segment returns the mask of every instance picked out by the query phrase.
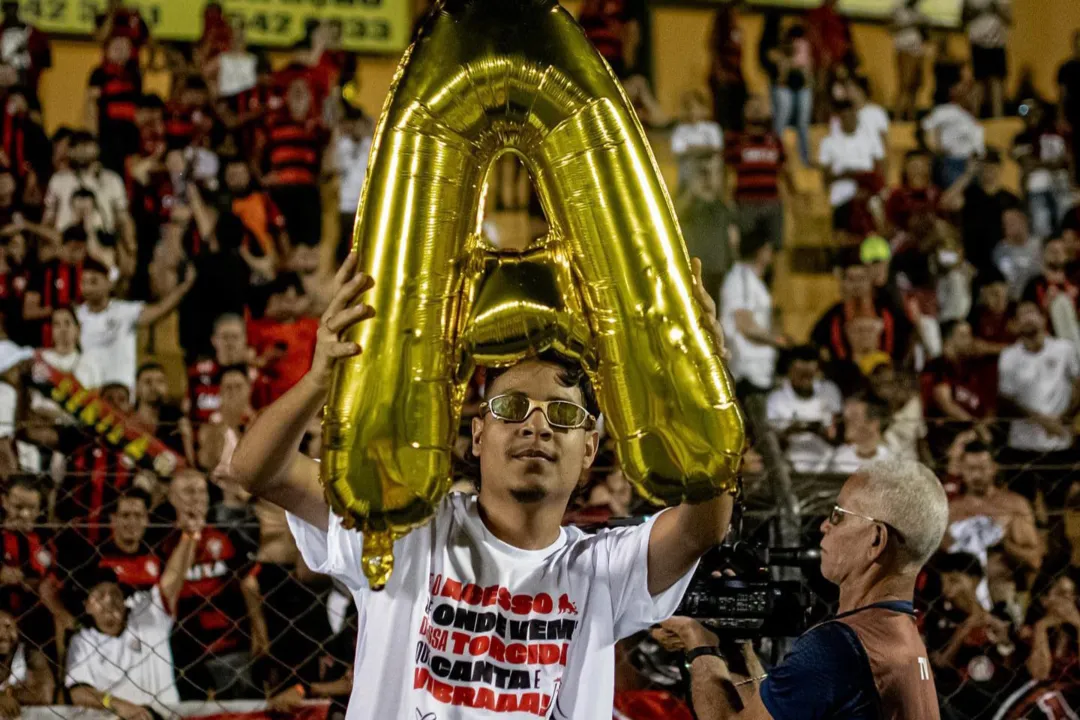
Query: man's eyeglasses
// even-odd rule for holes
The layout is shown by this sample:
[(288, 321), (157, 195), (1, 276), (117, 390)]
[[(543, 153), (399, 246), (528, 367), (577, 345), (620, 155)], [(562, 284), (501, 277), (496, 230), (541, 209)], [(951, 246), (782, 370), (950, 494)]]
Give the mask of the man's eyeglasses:
[(480, 405), (480, 413), (490, 412), (494, 417), (505, 422), (514, 423), (524, 422), (535, 409), (540, 409), (551, 427), (561, 429), (573, 429), (592, 426), (596, 420), (584, 407), (566, 400), (535, 401), (519, 392), (494, 396)]
[(847, 510), (838, 505), (834, 505), (829, 517), (829, 522), (832, 526), (836, 526), (840, 525), (845, 516), (851, 516), (862, 519), (875, 524), (879, 524), (887, 528), (891, 535), (895, 536), (898, 542), (902, 544), (905, 542), (903, 535), (892, 525), (884, 521), (872, 517)]

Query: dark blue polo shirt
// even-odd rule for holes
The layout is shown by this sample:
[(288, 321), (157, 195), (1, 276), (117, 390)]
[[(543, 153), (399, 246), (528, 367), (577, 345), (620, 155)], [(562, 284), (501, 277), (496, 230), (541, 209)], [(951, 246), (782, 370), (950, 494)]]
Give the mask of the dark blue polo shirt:
[[(764, 704), (774, 720), (875, 720), (879, 718), (879, 697), (866, 653), (854, 630), (841, 622), (827, 622), (812, 629), (797, 639), (791, 651), (781, 664), (772, 669), (760, 688)], [(913, 614), (912, 602), (897, 601), (876, 604), (875, 606)]]

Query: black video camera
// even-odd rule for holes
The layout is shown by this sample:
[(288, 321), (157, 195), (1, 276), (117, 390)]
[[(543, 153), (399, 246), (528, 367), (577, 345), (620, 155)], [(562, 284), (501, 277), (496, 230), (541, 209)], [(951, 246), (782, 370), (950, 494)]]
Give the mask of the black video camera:
[[(770, 567), (818, 568), (820, 561), (820, 548), (770, 548), (758, 544), (730, 539), (742, 534), (741, 508), (737, 506), (731, 534), (728, 541), (712, 550), (703, 557), (682, 602), (674, 614), (702, 620), (724, 638), (730, 640), (795, 637), (805, 632), (812, 599), (809, 590), (798, 580), (773, 580)], [(587, 532), (594, 532), (600, 529), (636, 525), (646, 521), (644, 517), (613, 519), (605, 524), (581, 527)]]
[(806, 621), (811, 599), (809, 593), (799, 581), (773, 580), (770, 571), (771, 567), (802, 567), (820, 562), (820, 551), (815, 548), (769, 548), (742, 542), (720, 545), (704, 557), (680, 605), (675, 614), (705, 620), (719, 634), (736, 639), (753, 639), (765, 637), (792, 637), (800, 635), (806, 628)]

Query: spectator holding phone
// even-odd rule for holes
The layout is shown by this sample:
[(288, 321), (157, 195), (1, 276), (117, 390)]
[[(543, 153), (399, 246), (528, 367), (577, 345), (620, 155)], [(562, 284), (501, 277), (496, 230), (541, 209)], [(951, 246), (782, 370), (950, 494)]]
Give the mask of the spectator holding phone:
[(983, 567), (978, 558), (966, 552), (939, 554), (930, 564), (941, 578), (942, 598), (926, 615), (927, 646), (944, 707), (955, 717), (966, 720), (981, 717), (985, 710), (1003, 702), (1010, 692), (1016, 666), (1017, 634), (1009, 619), (992, 613), (978, 599), (978, 589), (984, 579)]
[(769, 394), (767, 401), (767, 416), (771, 426), (776, 430), (785, 449), (785, 455), (795, 472), (802, 473), (812, 472), (825, 464), (831, 452), (831, 442), (837, 433), (834, 423), (842, 411), (842, 397), (835, 384), (821, 376), (819, 351), (811, 346), (800, 346), (792, 349), (788, 356), (787, 372), (780, 385)]
[(125, 602), (125, 597), (111, 570), (105, 571), (100, 579), (90, 587), (85, 600), (85, 610), (92, 623), (73, 637), (68, 650), (66, 684), (74, 705), (108, 711), (125, 720), (152, 720), (154, 712), (167, 715), (169, 706), (179, 702), (169, 637), (175, 621), (177, 602), (186, 577), (193, 564), (202, 535), (204, 520), (193, 514), (185, 514), (177, 520), (180, 537), (166, 563), (160, 581), (149, 590), (134, 594), (130, 607)]

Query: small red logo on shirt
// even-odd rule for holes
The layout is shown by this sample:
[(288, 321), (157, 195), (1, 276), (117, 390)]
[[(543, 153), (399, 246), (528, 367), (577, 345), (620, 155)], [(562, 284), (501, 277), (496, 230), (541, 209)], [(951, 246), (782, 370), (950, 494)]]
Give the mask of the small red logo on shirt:
[(559, 614), (572, 614), (577, 615), (578, 613), (576, 606), (577, 605), (571, 602), (567, 594), (562, 594), (559, 601), (558, 610)]

